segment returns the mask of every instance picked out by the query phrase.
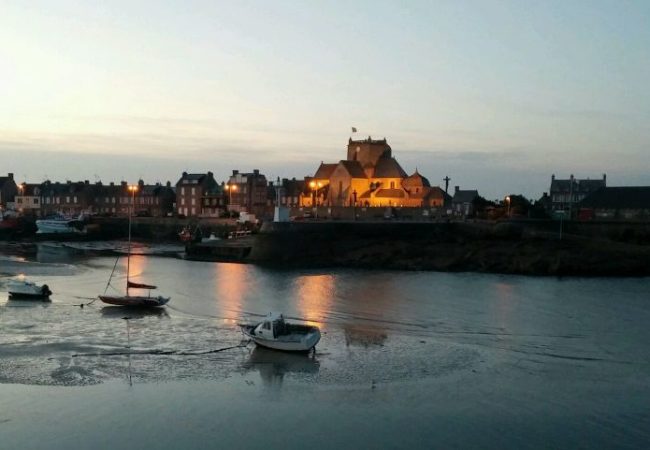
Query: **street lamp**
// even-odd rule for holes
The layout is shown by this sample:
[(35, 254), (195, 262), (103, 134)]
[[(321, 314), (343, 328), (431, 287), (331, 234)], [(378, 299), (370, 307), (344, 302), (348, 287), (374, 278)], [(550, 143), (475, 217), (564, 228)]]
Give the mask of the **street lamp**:
[(309, 184), (313, 191), (313, 199), (312, 205), (315, 209), (316, 220), (318, 217), (318, 206), (317, 201), (318, 193), (319, 189), (323, 186), (323, 183), (319, 181), (318, 182), (312, 181)]
[(237, 185), (233, 184), (229, 184), (225, 186), (225, 188), (229, 193), (229, 202), (228, 207), (229, 211), (232, 211), (232, 193), (233, 191), (237, 191)]
[(511, 200), (510, 196), (507, 196), (505, 199), (505, 200), (507, 204), (507, 216), (509, 219), (510, 215), (510, 206)]

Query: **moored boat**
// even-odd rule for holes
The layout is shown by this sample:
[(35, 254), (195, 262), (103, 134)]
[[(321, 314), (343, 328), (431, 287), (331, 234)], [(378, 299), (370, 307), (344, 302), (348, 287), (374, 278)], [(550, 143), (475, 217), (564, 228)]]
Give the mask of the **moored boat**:
[[(126, 288), (126, 295), (106, 295), (106, 291), (97, 297), (103, 302), (112, 305), (132, 307), (161, 307), (169, 303), (170, 297), (156, 296), (151, 296), (150, 291), (157, 288), (156, 286), (141, 283), (137, 283), (130, 280), (131, 233), (131, 224), (132, 208), (129, 208), (128, 248), (127, 253)], [(131, 289), (149, 290), (149, 295), (145, 296), (139, 295), (134, 296), (129, 294)], [(137, 186), (129, 186), (129, 189), (132, 193), (132, 200), (131, 204), (135, 204), (135, 193), (137, 190)], [(110, 285), (111, 281), (117, 262), (117, 260), (109, 278), (106, 290)]]
[(47, 284), (41, 286), (29, 281), (23, 280), (12, 280), (7, 283), (7, 288), (10, 299), (48, 299), (52, 293)]
[(258, 345), (276, 350), (299, 352), (306, 352), (314, 349), (321, 336), (319, 328), (315, 326), (287, 323), (283, 315), (278, 313), (271, 313), (260, 322), (256, 324), (239, 324), (243, 334), (251, 339)]
[(85, 224), (83, 215), (81, 215), (77, 218), (72, 218), (59, 215), (53, 215), (55, 216), (50, 216), (43, 219), (36, 220), (37, 234), (54, 234), (58, 233), (77, 234), (81, 234), (85, 232)]

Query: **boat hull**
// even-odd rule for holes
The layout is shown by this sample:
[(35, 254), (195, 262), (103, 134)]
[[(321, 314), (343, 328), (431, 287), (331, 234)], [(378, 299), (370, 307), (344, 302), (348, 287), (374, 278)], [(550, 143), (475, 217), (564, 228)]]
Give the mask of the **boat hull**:
[(112, 305), (132, 307), (161, 307), (168, 303), (170, 299), (169, 297), (164, 297), (160, 296), (156, 297), (144, 296), (110, 296), (100, 295), (99, 298), (102, 302)]
[(307, 352), (313, 349), (319, 341), (321, 336), (320, 331), (316, 328), (304, 335), (299, 340), (279, 339), (267, 339), (254, 334), (254, 326), (248, 326), (242, 325), (241, 327), (243, 333), (259, 346), (274, 350), (290, 352)]
[(37, 231), (38, 234), (56, 234), (60, 233), (67, 234), (83, 234), (83, 229), (84, 228), (80, 229), (74, 226), (79, 221), (73, 220), (42, 219), (36, 221)]
[(48, 299), (52, 293), (47, 285), (40, 286), (31, 282), (21, 281), (13, 281), (8, 284), (9, 299)]

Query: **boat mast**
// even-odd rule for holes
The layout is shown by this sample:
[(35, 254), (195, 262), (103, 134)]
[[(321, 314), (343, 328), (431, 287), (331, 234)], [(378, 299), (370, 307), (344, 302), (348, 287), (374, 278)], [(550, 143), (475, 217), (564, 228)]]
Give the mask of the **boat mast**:
[(128, 239), (127, 262), (127, 275), (126, 292), (127, 298), (129, 295), (129, 288), (130, 266), (130, 262), (131, 240), (131, 231), (132, 211), (134, 208), (134, 204), (135, 194), (138, 188), (138, 185), (129, 185), (128, 190), (132, 193), (131, 204), (129, 205), (128, 224)]

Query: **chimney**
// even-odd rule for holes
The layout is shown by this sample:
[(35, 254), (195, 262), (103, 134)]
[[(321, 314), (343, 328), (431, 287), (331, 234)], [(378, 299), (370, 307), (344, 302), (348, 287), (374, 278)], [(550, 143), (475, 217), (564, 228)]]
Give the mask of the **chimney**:
[(459, 191), (459, 186), (455, 186), (455, 193), (458, 193)]
[(140, 187), (144, 186), (144, 181), (141, 179), (138, 180), (138, 184)]
[(606, 186), (606, 175), (604, 172), (603, 177), (603, 181)]
[(182, 171), (182, 175), (183, 179), (185, 176), (186, 178), (188, 174), (185, 170), (183, 173)]
[(570, 176), (570, 180), (574, 180), (574, 176), (572, 173)]
[(555, 182), (555, 174), (552, 174), (552, 179), (551, 177), (553, 183), (554, 180)]
[(84, 180), (84, 184), (87, 185), (89, 185), (89, 180)]
[(169, 187), (167, 188), (171, 187), (171, 182), (169, 181), (166, 182), (166, 187)]
[(236, 176), (239, 172), (238, 170), (233, 170), (232, 172), (232, 176)]
[(114, 186), (114, 182), (111, 181), (109, 185), (112, 186)]
[(15, 179), (14, 178), (14, 174), (12, 173), (8, 173), (8, 178), (11, 180)]
[(258, 169), (254, 169), (253, 173), (255, 174), (253, 175), (257, 175), (255, 176), (259, 175), (259, 171)]
[(209, 171), (207, 173), (208, 178), (213, 178), (213, 172)]

